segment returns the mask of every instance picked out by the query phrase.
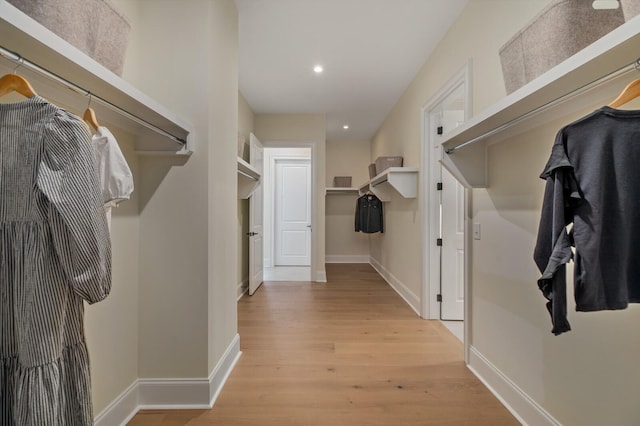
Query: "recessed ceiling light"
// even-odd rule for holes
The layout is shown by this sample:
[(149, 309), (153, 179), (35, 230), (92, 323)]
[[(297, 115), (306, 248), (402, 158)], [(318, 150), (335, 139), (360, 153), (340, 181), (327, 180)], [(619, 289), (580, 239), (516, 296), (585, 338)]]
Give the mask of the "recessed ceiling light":
[(320, 65), (315, 65), (313, 69), (315, 73), (319, 73), (318, 74), (323, 72), (323, 67)]
[(349, 125), (343, 125), (343, 129), (347, 130), (348, 128), (349, 130)]

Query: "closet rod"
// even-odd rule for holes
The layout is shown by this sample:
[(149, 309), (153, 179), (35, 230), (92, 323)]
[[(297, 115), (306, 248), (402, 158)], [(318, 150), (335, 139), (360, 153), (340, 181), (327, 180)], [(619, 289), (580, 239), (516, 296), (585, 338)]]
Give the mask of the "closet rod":
[(0, 45), (0, 56), (4, 57), (12, 62), (16, 63), (18, 67), (25, 66), (50, 79), (57, 82), (82, 95), (86, 96), (90, 96), (91, 102), (96, 101), (111, 109), (117, 113), (126, 117), (137, 123), (166, 137), (181, 145), (186, 145), (186, 140), (176, 136), (114, 104), (102, 98), (66, 79), (24, 58), (20, 55), (5, 48)]
[(616, 70), (561, 96), (515, 118), (487, 132), (468, 140), (461, 144), (452, 148), (445, 150), (445, 153), (450, 154), (454, 153), (458, 150), (479, 141), (494, 135), (520, 122), (529, 118), (534, 115), (554, 106), (571, 98), (587, 91), (601, 84), (634, 70), (640, 70), (640, 57), (636, 61)]

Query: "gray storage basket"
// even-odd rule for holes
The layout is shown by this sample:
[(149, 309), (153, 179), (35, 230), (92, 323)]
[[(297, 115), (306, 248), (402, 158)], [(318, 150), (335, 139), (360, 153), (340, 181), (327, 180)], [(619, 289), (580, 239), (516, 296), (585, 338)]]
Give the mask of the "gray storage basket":
[(399, 156), (382, 156), (375, 159), (376, 172), (379, 174), (385, 170), (390, 167), (402, 167), (403, 163), (403, 157)]
[(555, 0), (546, 7), (529, 23), (500, 48), (499, 52), (503, 71), (503, 76), (507, 93), (513, 92), (616, 28), (624, 22), (623, 12), (621, 8), (610, 10), (594, 10), (590, 0)]
[(108, 0), (6, 0), (17, 8), (98, 62), (118, 75), (122, 73), (129, 34), (131, 27), (126, 18), (114, 8)]
[(335, 176), (334, 179), (334, 187), (339, 188), (350, 188), (351, 186), (352, 181), (352, 177), (350, 176)]

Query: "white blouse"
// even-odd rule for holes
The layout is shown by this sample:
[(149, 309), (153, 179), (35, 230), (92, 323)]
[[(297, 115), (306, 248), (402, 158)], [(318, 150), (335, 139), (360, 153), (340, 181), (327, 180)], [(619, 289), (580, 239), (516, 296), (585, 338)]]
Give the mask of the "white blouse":
[(133, 191), (134, 187), (133, 177), (131, 171), (113, 134), (105, 127), (99, 126), (92, 138), (92, 143), (96, 160), (104, 204), (109, 224), (110, 225), (111, 208), (116, 206), (121, 202), (129, 199), (130, 195)]

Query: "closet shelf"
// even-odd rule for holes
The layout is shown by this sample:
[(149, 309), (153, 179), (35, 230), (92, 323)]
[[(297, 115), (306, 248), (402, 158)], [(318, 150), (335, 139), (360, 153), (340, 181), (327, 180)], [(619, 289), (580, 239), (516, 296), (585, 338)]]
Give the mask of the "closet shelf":
[[(90, 105), (94, 110), (101, 125), (117, 127), (135, 136), (136, 152), (140, 153), (151, 152), (155, 155), (159, 151), (181, 155), (191, 155), (189, 138), (191, 127), (164, 107), (82, 52), (6, 1), (0, 1), (0, 44), (5, 49), (47, 71), (49, 76), (31, 69), (26, 65), (18, 67), (17, 71), (30, 81), (39, 95), (68, 110), (80, 114)], [(0, 74), (11, 72), (16, 68), (15, 58), (7, 56), (0, 61)], [(69, 90), (69, 83), (81, 90)], [(91, 98), (84, 91), (91, 92)]]
[(328, 195), (334, 194), (341, 195), (358, 194), (358, 188), (348, 187), (328, 187), (326, 188), (325, 189), (325, 194)]
[(632, 65), (640, 55), (640, 16), (636, 16), (584, 49), (480, 113), (444, 137), (442, 145), (446, 153), (441, 163), (465, 186), (471, 188), (487, 187), (487, 146), (517, 135), (529, 129), (552, 121), (608, 99), (613, 99), (629, 79), (625, 74), (627, 70), (634, 70)]
[(358, 187), (359, 194), (362, 195), (369, 191), (373, 192), (381, 201), (390, 201), (393, 192), (398, 192), (403, 198), (416, 198), (417, 194), (418, 168), (410, 167), (390, 167), (367, 182)]
[(243, 199), (248, 199), (259, 186), (261, 176), (260, 172), (240, 157), (238, 157), (237, 160), (238, 184), (238, 198)]

